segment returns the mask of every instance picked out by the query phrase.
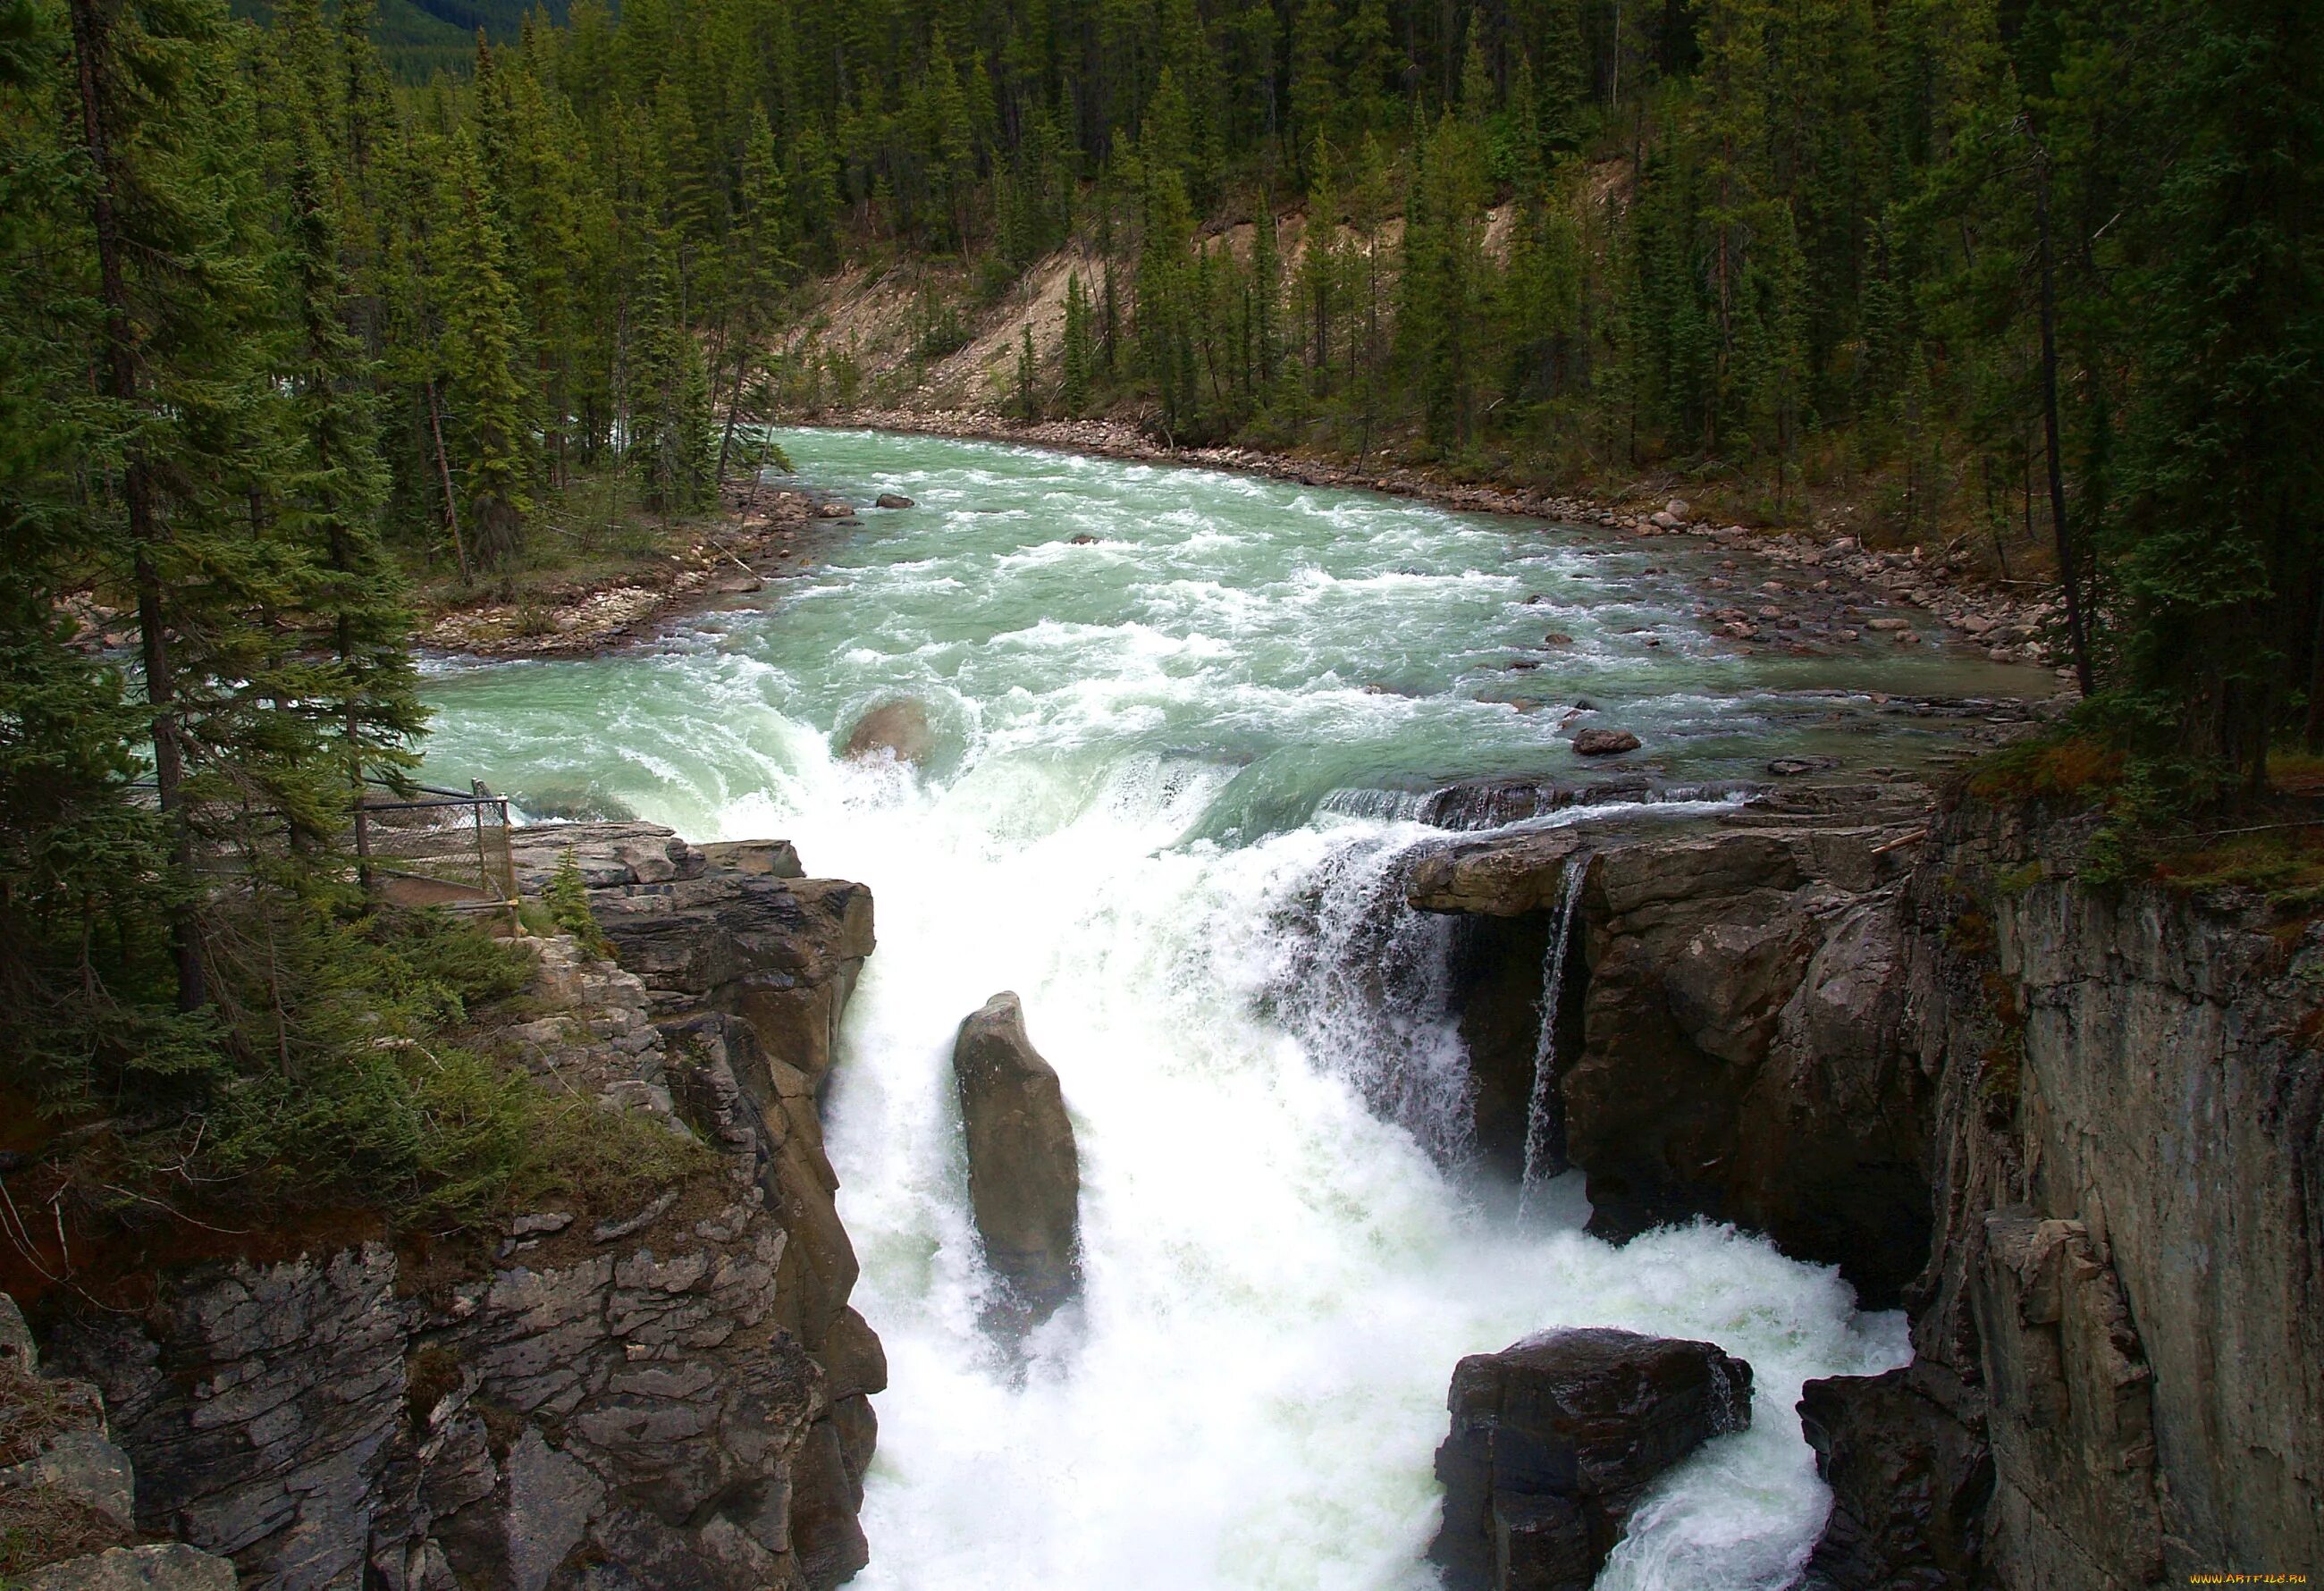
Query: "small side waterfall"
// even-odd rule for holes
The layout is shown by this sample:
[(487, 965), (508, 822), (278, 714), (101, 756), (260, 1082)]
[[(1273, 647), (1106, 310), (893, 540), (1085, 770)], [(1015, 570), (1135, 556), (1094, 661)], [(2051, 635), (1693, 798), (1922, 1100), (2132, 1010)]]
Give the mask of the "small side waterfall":
[(1518, 1209), (1521, 1217), (1539, 1183), (1563, 1167), (1552, 1163), (1558, 1111), (1555, 1093), (1557, 1024), (1572, 932), (1590, 853), (1582, 851), (1568, 858), (1562, 871), (1555, 924), (1545, 960), (1539, 1025), (1529, 1098)]
[(1405, 901), (1405, 870), (1413, 842), (1409, 834), (1381, 829), (1338, 847), (1278, 915), (1277, 965), (1260, 1000), (1268, 1015), (1300, 1037), (1314, 1054), (1352, 1083), (1380, 1116), (1408, 1130), (1439, 1165), (1464, 1164), (1474, 1154), (1472, 1085), (1465, 1050), (1449, 1009), (1453, 920), (1415, 911)]

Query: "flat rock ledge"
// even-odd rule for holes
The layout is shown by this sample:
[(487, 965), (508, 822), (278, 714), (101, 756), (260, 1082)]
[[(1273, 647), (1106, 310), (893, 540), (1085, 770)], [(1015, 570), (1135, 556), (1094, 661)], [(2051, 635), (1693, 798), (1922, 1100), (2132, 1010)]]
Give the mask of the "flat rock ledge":
[(1450, 1393), (1451, 1431), (1436, 1456), (1436, 1472), (1445, 1489), (1444, 1522), (1429, 1554), (1443, 1569), (1447, 1591), (1587, 1591), (1652, 1482), (1715, 1436), (1748, 1428), (1751, 1412), (1752, 1368), (1710, 1343), (1651, 1338), (1609, 1328), (1561, 1329), (1528, 1338), (1499, 1353), (1465, 1356), (1454, 1370)]

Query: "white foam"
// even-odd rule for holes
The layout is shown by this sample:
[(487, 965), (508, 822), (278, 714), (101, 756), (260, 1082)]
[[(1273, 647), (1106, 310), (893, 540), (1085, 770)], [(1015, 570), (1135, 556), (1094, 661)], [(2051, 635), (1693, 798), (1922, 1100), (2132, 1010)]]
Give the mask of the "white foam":
[[(1656, 1233), (1618, 1251), (1579, 1234), (1579, 1191), (1554, 1183), (1527, 1222), (1461, 1176), (1462, 1062), (1443, 1002), (1444, 920), (1399, 916), (1391, 886), (1412, 804), (1340, 793), (1480, 766), (1539, 767), (1558, 718), (1459, 699), (1455, 683), (1551, 615), (1508, 607), (1505, 533), (1409, 504), (1019, 449), (823, 434), (784, 440), (825, 483), (854, 494), (890, 482), (933, 511), (874, 522), (835, 551), (856, 564), (662, 656), (429, 676), (442, 716), (430, 765), (515, 790), (553, 776), (696, 837), (785, 836), (816, 874), (863, 878), (877, 895), (879, 943), (849, 1011), (827, 1120), (843, 1211), (864, 1266), (854, 1300), (887, 1343), (892, 1375), (864, 1509), (876, 1591), (1423, 1588), (1439, 1498), (1430, 1467), (1454, 1361), (1557, 1324), (1611, 1324), (1713, 1339), (1756, 1366), (1757, 1424), (1672, 1473), (1607, 1573), (1631, 1591), (1775, 1587), (1813, 1538), (1825, 1498), (1790, 1410), (1802, 1377), (1883, 1369), (1904, 1356), (1898, 1320), (1858, 1316), (1835, 1277), (1717, 1228)], [(982, 1292), (947, 1056), (959, 1019), (1004, 987), (1023, 995), (1032, 1037), (1060, 1071), (1083, 1150), (1086, 1291), (1013, 1373), (977, 1330)], [(1560, 686), (1603, 701), (1683, 768), (1686, 733), (1750, 734), (1749, 675), (1623, 676), (1592, 645), (1559, 657)], [(839, 759), (833, 746), (866, 707), (903, 695), (926, 704), (939, 747), (927, 768)], [(1108, 535), (1102, 549), (1022, 546), (1063, 519)], [(1419, 697), (1365, 693), (1372, 680), (1413, 685)]]

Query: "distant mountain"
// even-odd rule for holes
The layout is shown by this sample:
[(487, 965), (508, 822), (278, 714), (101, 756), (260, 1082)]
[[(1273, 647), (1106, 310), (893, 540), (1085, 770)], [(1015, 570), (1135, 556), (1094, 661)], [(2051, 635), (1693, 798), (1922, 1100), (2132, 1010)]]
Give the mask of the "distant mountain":
[[(475, 34), (480, 28), (494, 42), (515, 40), (525, 13), (537, 7), (524, 0), (377, 0), (373, 33), (391, 71), (403, 81), (424, 82), (438, 70), (464, 75), (473, 64)], [(264, 23), (271, 20), (272, 0), (229, 0), (233, 14)], [(570, 0), (549, 0), (539, 7), (559, 25), (567, 19)]]

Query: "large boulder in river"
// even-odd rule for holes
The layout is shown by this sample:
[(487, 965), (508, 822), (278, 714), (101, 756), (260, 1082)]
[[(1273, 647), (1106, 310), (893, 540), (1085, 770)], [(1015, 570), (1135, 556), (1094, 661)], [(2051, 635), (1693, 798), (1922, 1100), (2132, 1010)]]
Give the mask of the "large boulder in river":
[(866, 713), (852, 729), (843, 749), (845, 756), (853, 759), (870, 759), (885, 752), (897, 761), (916, 763), (924, 760), (933, 748), (934, 738), (927, 711), (921, 704), (909, 698), (899, 698), (881, 704)]
[(967, 1141), (971, 1202), (988, 1262), (1010, 1294), (1006, 1316), (1015, 1324), (1030, 1326), (1045, 1319), (1078, 1289), (1078, 1156), (1057, 1074), (1028, 1041), (1019, 997), (1003, 991), (961, 1024), (953, 1057)]
[(1541, 1333), (1499, 1353), (1465, 1356), (1454, 1370), (1449, 1398), (1451, 1433), (1437, 1453), (1436, 1472), (1445, 1489), (1444, 1521), (1429, 1555), (1443, 1567), (1448, 1591), (1587, 1591), (1651, 1482), (1712, 1437), (1748, 1427), (1750, 1419), (1751, 1366), (1706, 1342), (1659, 1338), (1595, 1327)]
[(1579, 755), (1591, 757), (1618, 755), (1639, 749), (1641, 741), (1635, 733), (1623, 730), (1592, 726), (1579, 731), (1572, 739), (1572, 750)]

